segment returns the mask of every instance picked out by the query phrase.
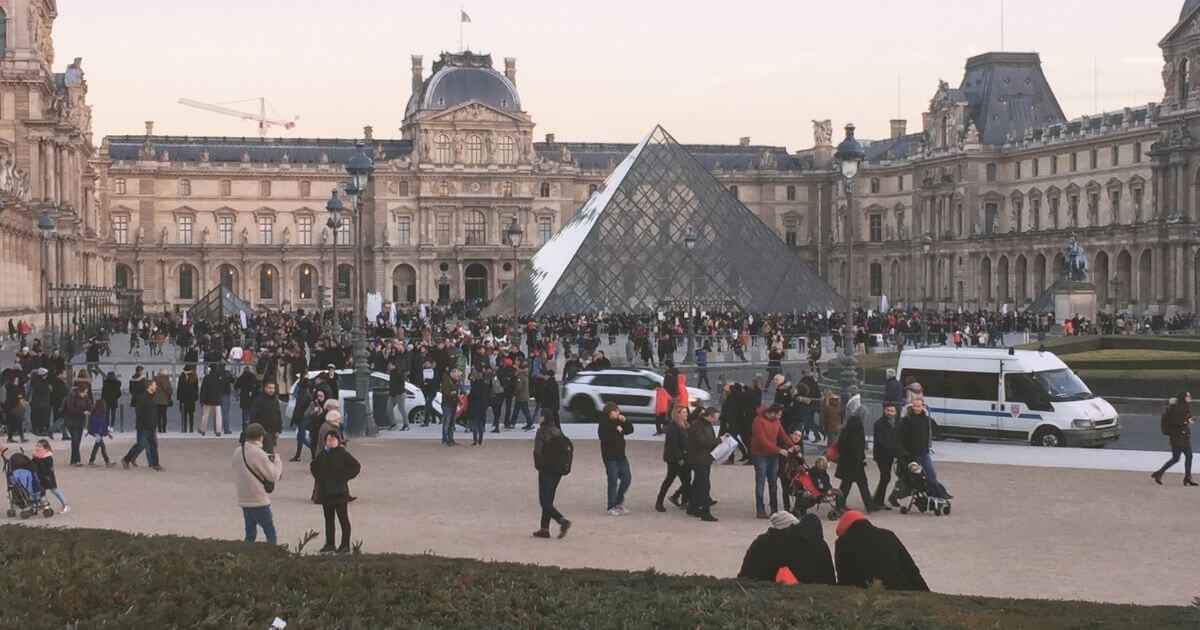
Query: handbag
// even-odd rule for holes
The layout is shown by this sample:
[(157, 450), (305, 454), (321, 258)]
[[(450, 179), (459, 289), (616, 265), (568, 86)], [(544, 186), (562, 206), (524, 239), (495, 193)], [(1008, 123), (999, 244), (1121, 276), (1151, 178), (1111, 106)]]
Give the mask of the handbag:
[(830, 462), (835, 463), (839, 463), (839, 450), (837, 444), (832, 444), (827, 446), (824, 455), (826, 459)]
[(247, 470), (251, 473), (252, 476), (262, 484), (264, 489), (268, 494), (272, 493), (275, 488), (275, 483), (260, 476), (248, 463), (245, 452), (245, 447), (243, 444), (242, 449), (243, 460)]

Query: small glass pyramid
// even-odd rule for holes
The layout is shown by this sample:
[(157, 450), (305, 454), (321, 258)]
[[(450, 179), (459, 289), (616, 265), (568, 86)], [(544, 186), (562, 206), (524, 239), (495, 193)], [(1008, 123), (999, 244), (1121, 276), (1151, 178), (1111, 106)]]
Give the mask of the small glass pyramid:
[(197, 301), (187, 312), (189, 321), (202, 321), (217, 322), (241, 312), (245, 312), (248, 318), (254, 315), (253, 309), (230, 288), (223, 284), (219, 284)]
[[(844, 300), (773, 232), (660, 126), (656, 126), (624, 159), (571, 220), (538, 251), (513, 284), (493, 301), (487, 312), (504, 315), (513, 313), (513, 289), (517, 290), (517, 311), (532, 315), (681, 310), (692, 304), (697, 310), (760, 312), (823, 311), (843, 308)], [(683, 237), (690, 226), (698, 238), (693, 250), (687, 247)]]

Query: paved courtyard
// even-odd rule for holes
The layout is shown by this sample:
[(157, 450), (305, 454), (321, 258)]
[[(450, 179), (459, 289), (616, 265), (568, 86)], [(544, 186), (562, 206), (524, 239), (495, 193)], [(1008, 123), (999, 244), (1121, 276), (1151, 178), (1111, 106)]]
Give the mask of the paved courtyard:
[[(630, 441), (633, 482), (627, 503), (633, 513), (623, 517), (604, 516), (604, 477), (595, 440), (577, 440), (575, 470), (562, 484), (557, 505), (575, 524), (566, 540), (538, 540), (529, 536), (537, 526), (538, 508), (529, 434), (510, 434), (479, 447), (444, 448), (432, 439), (354, 440), (350, 449), (363, 462), (363, 474), (351, 487), (359, 499), (350, 506), (354, 535), (368, 552), (423, 553), (555, 565), (735, 576), (747, 544), (768, 525), (753, 518), (753, 470), (744, 466), (717, 466), (712, 478), (720, 523), (704, 524), (672, 508), (664, 515), (653, 511), (653, 500), (664, 471), (657, 441)], [(1145, 472), (1048, 468), (942, 462), (938, 473), (956, 496), (953, 516), (881, 514), (873, 522), (896, 531), (914, 556), (934, 591), (967, 594), (1189, 605), (1200, 592), (1195, 558), (1185, 552), (1200, 520), (1200, 490), (1182, 487), (1180, 474), (1167, 475), (1165, 487), (1153, 486)], [(67, 445), (56, 442), (59, 482), (74, 507), (71, 514), (27, 521), (38, 526), (100, 527), (136, 532), (239, 539), (243, 521), (234, 500), (231, 460), (235, 439), (163, 438), (160, 446), (166, 471), (66, 467)], [(288, 463), (274, 496), (274, 511), (281, 542), (295, 544), (305, 531), (322, 529), (321, 509), (309, 501), (308, 454), (302, 464)], [(114, 461), (130, 446), (126, 437), (109, 444)], [(833, 544), (833, 526), (825, 520), (826, 539)], [(293, 440), (284, 440), (280, 448), (289, 456)], [(999, 447), (1015, 454), (1036, 448)]]

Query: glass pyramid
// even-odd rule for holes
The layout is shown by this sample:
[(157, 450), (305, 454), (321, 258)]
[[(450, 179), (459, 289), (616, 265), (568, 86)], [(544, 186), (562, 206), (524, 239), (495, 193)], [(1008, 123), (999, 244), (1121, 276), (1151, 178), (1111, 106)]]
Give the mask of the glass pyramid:
[(245, 311), (247, 317), (253, 316), (254, 312), (250, 306), (228, 287), (223, 284), (219, 284), (200, 299), (187, 311), (189, 321), (202, 321), (217, 322)]
[[(656, 126), (625, 158), (571, 220), (540, 249), (510, 287), (496, 297), (488, 310), (495, 314), (512, 314), (515, 289), (518, 310), (525, 314), (547, 314), (681, 310), (692, 304), (699, 310), (760, 312), (823, 311), (842, 308), (845, 300), (791, 250), (775, 232), (746, 207), (660, 126)], [(683, 238), (690, 227), (698, 237), (693, 250), (688, 248)]]

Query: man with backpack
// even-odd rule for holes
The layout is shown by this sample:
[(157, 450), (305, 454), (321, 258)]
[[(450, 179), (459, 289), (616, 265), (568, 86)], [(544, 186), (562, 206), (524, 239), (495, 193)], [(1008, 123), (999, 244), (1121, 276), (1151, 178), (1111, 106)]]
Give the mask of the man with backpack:
[(535, 467), (538, 472), (539, 501), (541, 508), (540, 528), (532, 534), (536, 538), (550, 538), (549, 524), (552, 519), (560, 526), (558, 538), (564, 538), (572, 524), (553, 505), (557, 488), (562, 478), (570, 472), (573, 458), (573, 444), (563, 433), (558, 423), (558, 415), (549, 409), (543, 409), (539, 417), (540, 421), (539, 427), (535, 435), (533, 452)]

